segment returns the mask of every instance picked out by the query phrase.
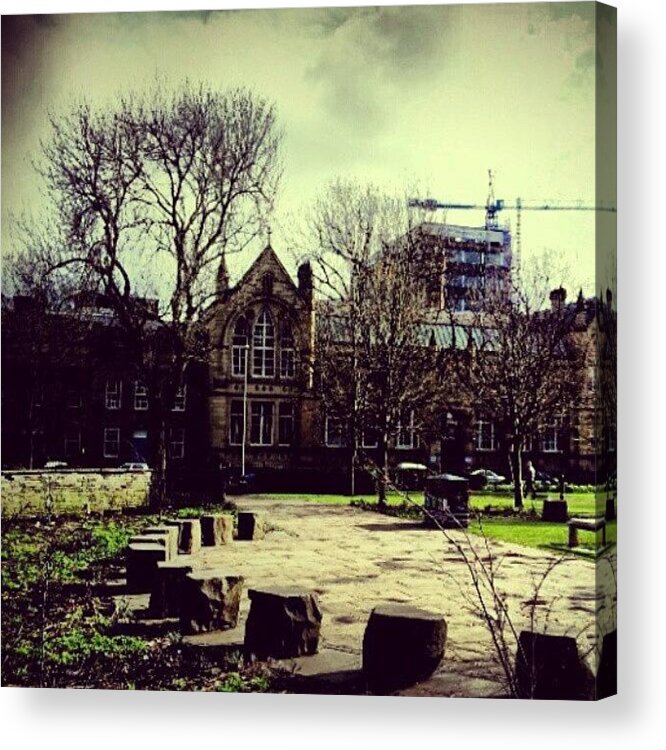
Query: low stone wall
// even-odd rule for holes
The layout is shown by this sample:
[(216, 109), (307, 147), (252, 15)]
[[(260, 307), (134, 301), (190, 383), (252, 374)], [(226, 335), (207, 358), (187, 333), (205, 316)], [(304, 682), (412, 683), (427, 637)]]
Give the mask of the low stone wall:
[(106, 511), (148, 505), (152, 472), (115, 469), (64, 469), (60, 470), (9, 470), (2, 473), (2, 517), (45, 515), (49, 505), (52, 514), (74, 514)]

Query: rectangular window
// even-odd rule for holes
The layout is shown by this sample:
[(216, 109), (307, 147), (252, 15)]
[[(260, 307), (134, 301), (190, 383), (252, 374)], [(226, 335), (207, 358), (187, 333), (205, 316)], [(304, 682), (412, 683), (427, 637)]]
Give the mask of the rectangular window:
[(169, 457), (172, 459), (182, 459), (184, 456), (185, 434), (184, 428), (171, 428), (169, 432), (169, 444), (168, 448), (169, 452)]
[(326, 417), (325, 426), (325, 442), (326, 446), (339, 448), (345, 446), (344, 432), (342, 420), (331, 417)]
[(177, 390), (174, 397), (174, 402), (172, 410), (178, 412), (182, 412), (186, 410), (186, 385), (181, 385)]
[(251, 404), (250, 417), (250, 443), (254, 445), (271, 445), (273, 441), (273, 402), (263, 401), (253, 401)]
[(134, 409), (138, 411), (148, 410), (148, 389), (144, 384), (139, 381), (135, 381), (134, 402)]
[(411, 411), (408, 419), (405, 424), (399, 423), (398, 426), (396, 442), (396, 448), (401, 449), (412, 449), (418, 447), (418, 436), (415, 427), (415, 416), (413, 411)]
[(361, 447), (368, 449), (377, 448), (378, 444), (378, 438), (376, 430), (372, 429), (364, 429), (362, 434), (361, 441)]
[(244, 376), (245, 372), (247, 356), (247, 345), (238, 346), (234, 345), (232, 347), (232, 373), (234, 377)]
[(78, 457), (81, 452), (81, 432), (77, 429), (68, 429), (65, 434), (64, 447), (65, 457), (69, 458)]
[(105, 428), (104, 431), (103, 456), (106, 458), (116, 458), (119, 456), (120, 440), (120, 428)]
[(295, 359), (293, 347), (287, 346), (283, 343), (280, 354), (280, 376), (283, 378), (293, 378), (295, 373)]
[(493, 422), (488, 420), (479, 420), (477, 424), (475, 445), (477, 450), (482, 451), (493, 451), (496, 449), (495, 438), (495, 426)]
[(241, 445), (243, 437), (243, 401), (232, 401), (230, 407), (229, 440), (231, 445)]
[(75, 386), (72, 386), (67, 388), (67, 396), (66, 396), (68, 408), (77, 408), (81, 407), (82, 403), (81, 392), (79, 388)]
[(292, 445), (294, 437), (294, 406), (293, 402), (281, 402), (279, 405), (278, 445)]
[(561, 430), (563, 421), (561, 417), (555, 417), (551, 423), (545, 427), (542, 437), (542, 452), (561, 452)]
[(106, 385), (105, 397), (106, 409), (113, 410), (117, 410), (121, 408), (122, 394), (122, 381), (118, 380), (107, 380)]

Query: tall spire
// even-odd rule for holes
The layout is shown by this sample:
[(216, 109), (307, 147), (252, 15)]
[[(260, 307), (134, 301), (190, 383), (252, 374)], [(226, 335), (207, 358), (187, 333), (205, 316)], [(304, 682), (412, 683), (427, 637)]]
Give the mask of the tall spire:
[(216, 291), (218, 298), (223, 298), (229, 288), (229, 276), (226, 263), (226, 255), (224, 252), (220, 259), (217, 275), (216, 286)]

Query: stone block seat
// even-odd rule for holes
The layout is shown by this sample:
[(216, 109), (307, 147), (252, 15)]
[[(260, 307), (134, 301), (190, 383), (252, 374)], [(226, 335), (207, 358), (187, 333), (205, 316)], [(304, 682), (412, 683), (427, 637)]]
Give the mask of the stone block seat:
[(248, 593), (251, 604), (246, 624), (244, 647), (246, 658), (264, 660), (269, 658), (282, 659), (314, 654), (318, 648), (322, 616), (316, 593), (312, 591), (290, 586), (271, 587), (250, 589)]
[(576, 639), (572, 637), (522, 631), (519, 636), (515, 672), (515, 679), (518, 697), (525, 699), (558, 700), (582, 700), (591, 699), (594, 694), (594, 678), (578, 651)]
[(172, 557), (170, 544), (168, 535), (162, 534), (156, 534), (141, 532), (130, 537), (129, 544), (158, 544), (164, 547), (166, 555), (166, 559), (168, 560)]
[(363, 637), (363, 671), (367, 689), (372, 693), (385, 694), (410, 686), (431, 676), (443, 659), (447, 633), (447, 625), (443, 616), (406, 604), (386, 604), (373, 608)]
[(233, 543), (234, 517), (227, 513), (218, 513), (216, 514), (206, 514), (201, 517), (201, 542), (203, 546), (219, 546)]
[(134, 593), (147, 593), (151, 591), (154, 585), (158, 563), (167, 561), (167, 549), (165, 544), (152, 541), (144, 543), (129, 543), (126, 553), (127, 590)]
[(163, 521), (164, 524), (178, 527), (178, 550), (179, 554), (195, 554), (199, 552), (201, 548), (201, 524), (199, 518), (189, 518), (185, 519), (170, 519)]
[(263, 514), (255, 512), (245, 511), (240, 511), (237, 517), (238, 528), (237, 539), (244, 541), (251, 541), (265, 538), (266, 528), (266, 524)]
[(606, 519), (603, 517), (594, 517), (592, 518), (571, 518), (568, 522), (568, 547), (573, 548), (578, 546), (578, 530), (590, 531), (595, 533), (601, 529), (602, 535), (602, 546), (606, 546)]
[(150, 599), (149, 609), (153, 617), (180, 617), (181, 604), (183, 593), (182, 591), (186, 576), (194, 571), (192, 563), (186, 559), (181, 558), (158, 563)]
[(172, 559), (176, 557), (178, 553), (178, 527), (172, 525), (162, 524), (145, 528), (141, 533), (149, 535), (159, 535), (166, 536), (168, 539), (169, 557)]
[(242, 576), (218, 569), (195, 570), (186, 575), (181, 585), (180, 612), (180, 621), (183, 634), (190, 634), (235, 628), (238, 622), (239, 609), (244, 580)]

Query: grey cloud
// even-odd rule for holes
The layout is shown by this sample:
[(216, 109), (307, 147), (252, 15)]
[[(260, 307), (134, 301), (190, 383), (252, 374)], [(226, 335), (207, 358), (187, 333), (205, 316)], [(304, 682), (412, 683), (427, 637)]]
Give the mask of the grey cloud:
[(321, 51), (318, 58), (306, 73), (307, 79), (317, 85), (323, 103), (331, 116), (345, 123), (370, 130), (386, 125), (390, 114), (383, 103), (387, 93), (398, 84), (403, 85), (413, 79), (417, 84), (432, 68), (441, 66), (449, 24), (456, 10), (446, 6), (414, 6), (346, 9), (331, 9), (319, 19)]

